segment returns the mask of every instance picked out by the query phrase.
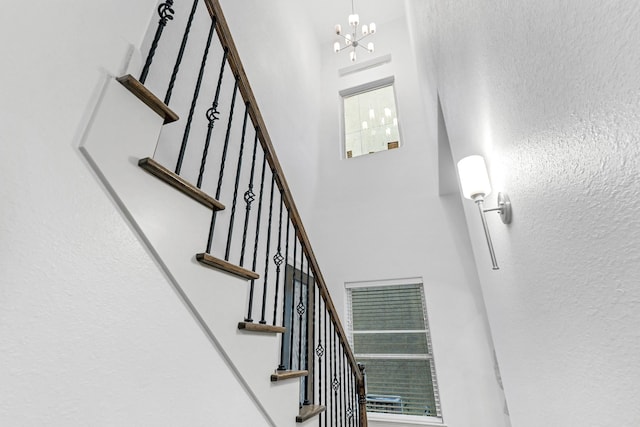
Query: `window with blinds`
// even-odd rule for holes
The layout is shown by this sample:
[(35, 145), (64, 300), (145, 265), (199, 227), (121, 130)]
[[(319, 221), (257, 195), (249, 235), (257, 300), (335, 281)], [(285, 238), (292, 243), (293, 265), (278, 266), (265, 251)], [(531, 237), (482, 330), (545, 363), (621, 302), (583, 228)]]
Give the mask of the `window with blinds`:
[(363, 284), (347, 285), (348, 302), (350, 307), (349, 319), (350, 339), (357, 360), (365, 365), (367, 382), (367, 412), (376, 412), (415, 416), (441, 417), (440, 406), (427, 319), (424, 292), (422, 283), (410, 284), (376, 284), (369, 285)]

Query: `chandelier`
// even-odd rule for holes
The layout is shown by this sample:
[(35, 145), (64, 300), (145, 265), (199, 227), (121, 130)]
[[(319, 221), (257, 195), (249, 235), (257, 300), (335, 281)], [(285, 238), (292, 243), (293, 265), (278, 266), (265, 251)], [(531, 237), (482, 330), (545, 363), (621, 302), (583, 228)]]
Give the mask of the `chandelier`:
[(351, 13), (348, 17), (349, 26), (351, 27), (347, 33), (343, 34), (341, 25), (337, 24), (335, 27), (335, 34), (343, 38), (344, 46), (338, 40), (334, 44), (334, 51), (338, 53), (343, 50), (351, 48), (350, 55), (351, 62), (355, 62), (357, 58), (356, 51), (358, 46), (370, 52), (374, 52), (374, 45), (371, 41), (365, 47), (362, 41), (367, 37), (376, 32), (376, 26), (373, 22), (368, 25), (365, 24), (360, 27), (360, 35), (358, 29), (360, 24), (359, 15), (354, 12), (354, 5), (352, 0), (352, 9)]

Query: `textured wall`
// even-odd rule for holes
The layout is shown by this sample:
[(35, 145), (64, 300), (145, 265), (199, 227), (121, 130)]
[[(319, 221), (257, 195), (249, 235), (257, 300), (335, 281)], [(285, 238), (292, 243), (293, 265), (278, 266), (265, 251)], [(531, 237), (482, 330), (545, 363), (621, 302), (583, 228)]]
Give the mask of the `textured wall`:
[[(246, 426), (269, 425), (248, 398), (221, 355), (126, 222), (78, 149), (105, 75), (120, 73), (130, 43), (139, 45), (156, 1), (68, 2), (15, 2), (4, 5), (0, 20), (0, 36), (9, 42), (0, 44), (2, 93), (0, 108), (0, 426), (120, 426), (139, 425), (210, 426), (218, 416), (224, 425)], [(148, 116), (133, 114), (143, 125)]]
[(417, 51), (422, 54), (425, 86), (438, 88), (455, 160), (475, 152), (487, 156), (495, 191), (508, 191), (514, 206), (514, 221), (506, 227), (491, 215), (490, 222), (501, 270), (492, 273), (475, 206), (465, 200), (468, 223), (513, 423), (515, 427), (539, 426), (541, 418), (556, 426), (640, 426), (640, 295), (640, 210), (639, 187), (640, 84), (637, 75), (640, 68), (640, 8), (635, 1), (570, 1), (506, 2), (472, 1), (444, 2), (413, 2), (415, 21), (424, 25), (416, 31)]

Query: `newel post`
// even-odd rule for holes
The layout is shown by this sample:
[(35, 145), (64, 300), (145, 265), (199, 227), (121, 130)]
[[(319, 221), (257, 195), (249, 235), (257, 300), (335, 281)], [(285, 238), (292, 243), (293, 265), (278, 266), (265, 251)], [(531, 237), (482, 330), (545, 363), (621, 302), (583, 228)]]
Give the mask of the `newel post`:
[(358, 397), (360, 420), (360, 427), (368, 427), (366, 401), (367, 403), (366, 394), (366, 376), (365, 367), (363, 363), (358, 363), (358, 367), (360, 371), (360, 375), (358, 381)]

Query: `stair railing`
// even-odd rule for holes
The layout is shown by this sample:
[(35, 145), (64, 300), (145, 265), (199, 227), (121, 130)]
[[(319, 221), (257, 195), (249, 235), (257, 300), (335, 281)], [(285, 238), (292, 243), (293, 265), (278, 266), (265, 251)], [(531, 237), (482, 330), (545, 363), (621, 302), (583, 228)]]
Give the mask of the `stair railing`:
[[(281, 334), (280, 360), (271, 378), (275, 381), (300, 376), (300, 412), (297, 419), (300, 423), (317, 413), (320, 426), (367, 426), (364, 368), (356, 362), (283, 173), (218, 0), (194, 0), (190, 7), (167, 0), (158, 5), (158, 20), (140, 79), (126, 76), (117, 79), (163, 117), (166, 124), (158, 144), (165, 152), (179, 146), (175, 163), (171, 171), (153, 158), (140, 159), (140, 166), (211, 209), (212, 214), (204, 251), (195, 257), (203, 264), (249, 280), (247, 307), (238, 328)], [(186, 115), (183, 127), (169, 103), (175, 99), (182, 116)], [(163, 86), (167, 87), (163, 102), (151, 93)], [(170, 29), (169, 21), (184, 24), (184, 31)], [(220, 43), (212, 43), (214, 30)], [(204, 6), (209, 19), (202, 18)]]

